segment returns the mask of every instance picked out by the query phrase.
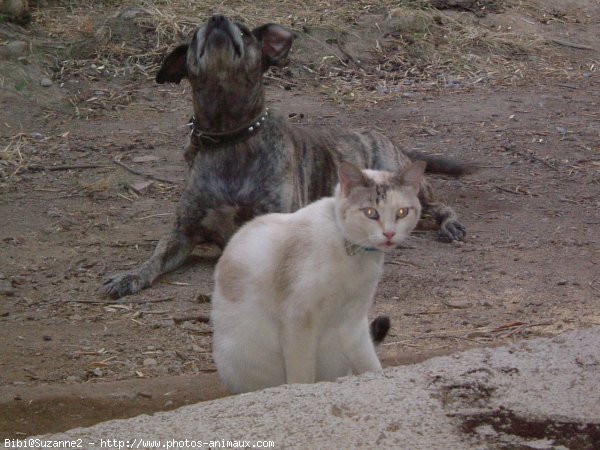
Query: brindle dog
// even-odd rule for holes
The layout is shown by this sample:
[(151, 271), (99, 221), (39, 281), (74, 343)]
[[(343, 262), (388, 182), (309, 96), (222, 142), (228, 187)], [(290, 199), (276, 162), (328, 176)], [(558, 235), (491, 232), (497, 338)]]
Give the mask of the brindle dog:
[[(113, 276), (104, 283), (103, 291), (115, 298), (134, 293), (150, 286), (157, 277), (180, 266), (198, 243), (211, 242), (223, 247), (239, 225), (256, 215), (272, 212), (290, 212), (324, 196), (331, 195), (336, 181), (336, 166), (340, 160), (348, 160), (362, 167), (397, 171), (412, 161), (386, 137), (376, 132), (343, 132), (329, 128), (307, 128), (291, 126), (286, 119), (266, 109), (262, 76), (266, 69), (286, 58), (294, 37), (293, 33), (276, 24), (266, 24), (251, 31), (242, 24), (233, 23), (223, 16), (214, 16), (196, 30), (190, 43), (181, 45), (168, 55), (156, 77), (158, 83), (179, 82), (186, 77), (192, 86), (194, 114), (190, 142), (185, 152), (185, 158), (189, 167), (186, 186), (177, 209), (175, 224), (169, 234), (161, 239), (149, 260), (133, 270)], [(435, 201), (429, 182), (423, 181), (419, 195), (425, 211), (435, 218), (440, 226), (439, 237), (447, 241), (464, 239), (465, 231), (451, 208)], [(433, 171), (459, 175), (465, 167), (458, 164), (429, 158)]]

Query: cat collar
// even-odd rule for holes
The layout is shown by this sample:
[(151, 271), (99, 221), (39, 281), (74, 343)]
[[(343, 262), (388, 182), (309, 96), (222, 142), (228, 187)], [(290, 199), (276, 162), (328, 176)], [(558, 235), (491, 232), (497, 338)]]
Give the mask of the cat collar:
[(373, 247), (366, 247), (360, 246), (351, 242), (345, 239), (344, 244), (344, 245), (347, 255), (352, 256), (356, 255), (360, 252), (367, 252), (382, 251), (378, 249)]

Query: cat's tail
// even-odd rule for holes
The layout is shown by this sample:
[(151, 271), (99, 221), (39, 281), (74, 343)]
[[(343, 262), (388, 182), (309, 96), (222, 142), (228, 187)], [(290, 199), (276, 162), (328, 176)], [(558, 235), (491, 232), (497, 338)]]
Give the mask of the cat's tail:
[(370, 332), (373, 343), (376, 345), (380, 344), (388, 334), (391, 324), (389, 316), (378, 316), (371, 322), (370, 327)]
[(414, 150), (406, 152), (409, 158), (413, 161), (424, 161), (428, 164), (425, 169), (427, 173), (441, 174), (457, 177), (473, 173), (478, 169), (475, 165), (462, 163), (448, 158), (430, 155)]

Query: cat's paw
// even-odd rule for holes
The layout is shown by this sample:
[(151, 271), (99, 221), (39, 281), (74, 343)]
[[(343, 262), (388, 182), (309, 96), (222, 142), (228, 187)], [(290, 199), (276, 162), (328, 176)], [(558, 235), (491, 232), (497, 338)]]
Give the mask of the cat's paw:
[(128, 295), (136, 293), (149, 286), (150, 285), (138, 272), (126, 272), (124, 273), (115, 275), (104, 282), (101, 289), (107, 295), (115, 299)]
[(466, 235), (466, 231), (464, 226), (457, 221), (451, 220), (443, 223), (440, 227), (438, 236), (441, 241), (445, 242), (460, 241), (464, 241)]

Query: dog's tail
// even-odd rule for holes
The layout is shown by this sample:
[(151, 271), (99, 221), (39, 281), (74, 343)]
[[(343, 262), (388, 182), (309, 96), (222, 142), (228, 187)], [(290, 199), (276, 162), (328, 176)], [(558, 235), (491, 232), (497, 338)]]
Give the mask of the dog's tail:
[(462, 163), (454, 160), (442, 157), (429, 155), (418, 151), (413, 150), (406, 152), (409, 158), (414, 161), (424, 161), (427, 163), (426, 170), (427, 173), (441, 174), (455, 177), (459, 177), (473, 173), (478, 169), (475, 165)]
[(380, 344), (388, 334), (391, 324), (389, 316), (378, 316), (371, 322), (370, 327), (370, 332), (372, 341), (376, 345)]

